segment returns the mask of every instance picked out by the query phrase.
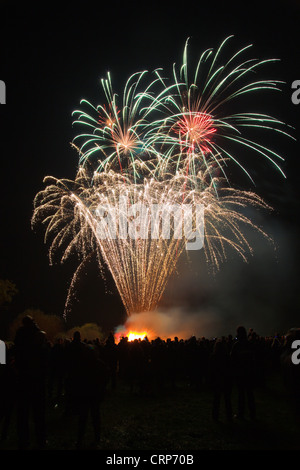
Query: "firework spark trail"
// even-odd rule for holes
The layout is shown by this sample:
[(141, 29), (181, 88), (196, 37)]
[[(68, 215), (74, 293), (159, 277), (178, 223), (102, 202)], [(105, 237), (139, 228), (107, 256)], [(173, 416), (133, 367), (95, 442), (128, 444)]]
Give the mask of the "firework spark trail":
[[(112, 172), (101, 173), (94, 177), (92, 189), (80, 187), (77, 195), (73, 186), (69, 189), (66, 182), (58, 182), (55, 186), (51, 185), (46, 188), (42, 196), (43, 204), (38, 200), (33, 223), (43, 218), (48, 225), (46, 234), (47, 239), (53, 231), (55, 235), (50, 249), (51, 259), (54, 252), (62, 251), (62, 260), (70, 256), (76, 247), (85, 259), (91, 248), (99, 250), (102, 258), (109, 268), (128, 314), (135, 312), (154, 310), (160, 300), (170, 276), (175, 270), (178, 257), (184, 251), (188, 234), (180, 239), (175, 237), (175, 224), (171, 228), (170, 240), (163, 238), (159, 231), (163, 218), (156, 219), (158, 238), (153, 238), (153, 229), (150, 224), (151, 213), (145, 228), (146, 237), (137, 239), (129, 237), (121, 238), (119, 233), (115, 237), (114, 225), (106, 224), (108, 232), (104, 236), (98, 231), (99, 218), (97, 211), (98, 207), (114, 207), (116, 220), (125, 215), (127, 224), (131, 222), (126, 210), (135, 204), (140, 203), (149, 208), (153, 205), (169, 206), (170, 213), (175, 203), (179, 206), (190, 204), (204, 206), (205, 249), (207, 258), (217, 267), (226, 254), (226, 245), (234, 249), (246, 260), (246, 252), (251, 249), (241, 229), (241, 224), (254, 226), (248, 218), (234, 208), (238, 205), (242, 208), (252, 205), (259, 207), (267, 207), (261, 199), (253, 193), (238, 191), (232, 188), (219, 188), (219, 194), (217, 198), (214, 188), (215, 181), (206, 182), (207, 177), (203, 171), (204, 179), (197, 184), (202, 184), (202, 191), (196, 191), (193, 187), (194, 179), (190, 179), (187, 184), (185, 172), (162, 182), (151, 179), (142, 186), (125, 182), (120, 174)], [(126, 209), (120, 208), (119, 202), (122, 197), (131, 203), (126, 204)], [(199, 223), (193, 213), (193, 226)]]
[[(44, 242), (50, 242), (49, 256), (51, 264), (58, 255), (63, 262), (76, 251), (82, 260), (72, 280), (68, 296), (66, 311), (81, 268), (90, 255), (94, 252), (103, 273), (103, 262), (108, 266), (128, 314), (155, 310), (189, 238), (186, 233), (180, 238), (175, 233), (175, 224), (168, 240), (159, 233), (163, 218), (157, 218), (155, 229), (159, 235), (155, 239), (150, 222), (151, 217), (143, 219), (144, 237), (120, 236), (120, 226), (115, 237), (115, 224), (109, 224), (105, 237), (99, 233), (99, 208), (113, 207), (116, 220), (123, 220), (127, 228), (133, 220), (127, 213), (138, 203), (149, 209), (156, 205), (164, 205), (170, 213), (174, 204), (182, 208), (187, 205), (204, 207), (204, 248), (206, 260), (218, 269), (230, 247), (246, 260), (252, 249), (244, 234), (244, 228), (250, 226), (268, 238), (262, 229), (254, 225), (243, 212), (246, 207), (268, 208), (267, 204), (254, 192), (238, 190), (230, 187), (226, 169), (232, 161), (253, 181), (249, 171), (227, 144), (231, 142), (239, 144), (240, 150), (247, 148), (257, 155), (264, 157), (283, 175), (279, 163), (284, 157), (251, 138), (244, 132), (258, 127), (267, 131), (271, 130), (290, 137), (284, 129), (284, 123), (266, 114), (237, 112), (228, 115), (229, 103), (242, 95), (266, 89), (278, 90), (280, 81), (272, 80), (252, 80), (253, 73), (273, 60), (240, 59), (251, 46), (246, 46), (232, 55), (224, 62), (220, 62), (228, 37), (215, 52), (209, 48), (201, 56), (191, 77), (186, 43), (179, 75), (174, 64), (173, 71), (173, 83), (167, 85), (159, 70), (154, 71), (155, 78), (142, 88), (147, 72), (133, 74), (127, 81), (122, 98), (113, 92), (110, 74), (101, 83), (107, 102), (96, 107), (84, 99), (81, 103), (87, 110), (76, 110), (74, 124), (83, 126), (87, 131), (76, 136), (74, 142), (79, 142), (79, 167), (74, 181), (45, 178), (46, 188), (37, 195), (34, 202), (33, 227), (41, 222), (46, 226)], [(200, 232), (199, 221), (193, 213), (192, 227)], [(120, 206), (120, 200), (125, 200), (125, 206)]]

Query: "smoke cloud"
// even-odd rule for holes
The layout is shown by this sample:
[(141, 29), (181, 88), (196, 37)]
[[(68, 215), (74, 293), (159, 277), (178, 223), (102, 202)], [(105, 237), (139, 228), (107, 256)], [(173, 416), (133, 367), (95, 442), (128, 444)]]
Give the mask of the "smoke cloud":
[[(216, 330), (216, 325), (218, 322), (218, 317), (213, 311), (200, 314), (196, 310), (195, 312), (187, 311), (179, 307), (175, 307), (164, 310), (158, 310), (151, 312), (144, 312), (131, 315), (124, 326), (126, 331), (132, 331), (141, 332), (148, 331), (150, 340), (159, 337), (163, 339), (172, 338), (172, 339), (176, 336), (180, 339), (187, 339), (193, 336), (199, 337), (203, 336), (203, 332), (210, 336), (214, 334)], [(119, 327), (116, 332), (122, 332), (123, 327)]]
[(138, 331), (150, 331), (154, 337), (171, 338), (175, 336), (186, 339), (194, 335), (198, 337), (217, 337), (230, 334), (234, 336), (239, 325), (254, 329), (260, 335), (272, 335), (278, 332), (285, 335), (289, 328), (298, 326), (298, 314), (299, 300), (297, 294), (298, 233), (289, 226), (274, 218), (257, 221), (274, 240), (274, 245), (270, 244), (265, 238), (251, 230), (246, 235), (253, 249), (253, 253), (246, 263), (234, 253), (228, 253), (228, 259), (222, 264), (218, 273), (214, 275), (209, 272), (209, 267), (205, 261), (203, 250), (188, 253), (189, 261), (181, 260), (178, 266), (178, 273), (170, 280), (158, 310), (153, 312), (140, 313), (131, 315), (125, 324), (126, 329)]

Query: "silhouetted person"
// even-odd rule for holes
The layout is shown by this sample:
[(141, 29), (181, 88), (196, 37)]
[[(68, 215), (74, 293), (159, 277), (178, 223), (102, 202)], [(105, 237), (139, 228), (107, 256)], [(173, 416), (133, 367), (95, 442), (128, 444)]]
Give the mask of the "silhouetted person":
[(100, 442), (101, 429), (100, 408), (101, 402), (103, 401), (106, 387), (109, 377), (109, 370), (103, 361), (99, 360), (92, 347), (88, 347), (85, 363), (85, 370), (83, 380), (83, 387), (78, 406), (78, 413), (79, 417), (78, 430), (77, 448), (81, 449), (88, 419), (90, 413), (94, 432), (94, 446), (99, 446)]
[(95, 438), (95, 446), (99, 445), (101, 428), (100, 415), (100, 404), (103, 399), (105, 390), (109, 375), (107, 367), (97, 356), (93, 346), (81, 342), (80, 333), (75, 331), (73, 340), (68, 347), (67, 355), (68, 359), (67, 367), (68, 371), (68, 380), (70, 389), (69, 398), (71, 399), (72, 409), (78, 416), (78, 433), (76, 446), (79, 450), (82, 446), (85, 433), (88, 416), (91, 415)]
[(15, 353), (18, 387), (17, 414), (17, 425), (19, 445), (20, 450), (28, 447), (29, 443), (29, 423), (30, 411), (32, 411), (35, 426), (36, 438), (38, 447), (44, 447), (46, 443), (45, 420), (45, 383), (47, 360), (47, 355), (46, 338), (45, 333), (40, 330), (34, 321), (31, 316), (25, 316), (22, 321), (22, 326), (17, 330), (15, 338)]
[(118, 357), (117, 346), (115, 343), (114, 334), (110, 333), (105, 343), (104, 352), (105, 361), (109, 368), (110, 373), (110, 377), (112, 389), (116, 389), (116, 379), (117, 373)]
[(65, 401), (66, 410), (66, 414), (69, 415), (73, 414), (77, 412), (78, 399), (78, 395), (82, 387), (81, 378), (83, 374), (84, 364), (84, 352), (86, 351), (87, 345), (81, 341), (81, 336), (79, 331), (75, 331), (73, 335), (72, 341), (66, 345), (65, 358), (66, 376), (65, 381), (66, 403)]
[[(151, 350), (151, 363), (153, 378), (156, 386), (158, 390), (164, 387), (165, 383), (167, 366), (167, 350), (165, 342), (159, 337), (152, 341)], [(140, 363), (141, 371), (144, 367), (143, 363)], [(139, 358), (139, 354), (137, 350), (138, 356)]]
[(185, 366), (186, 372), (189, 382), (189, 383), (192, 388), (199, 389), (200, 383), (199, 378), (202, 376), (202, 367), (200, 371), (199, 356), (199, 347), (195, 336), (193, 336), (188, 340), (186, 341), (185, 348)]
[(213, 352), (210, 358), (210, 378), (213, 391), (213, 402), (212, 415), (214, 420), (218, 421), (220, 412), (220, 404), (222, 396), (224, 397), (225, 407), (228, 422), (232, 420), (232, 407), (231, 402), (232, 380), (232, 372), (230, 356), (228, 351), (228, 347), (225, 341), (217, 340), (214, 346)]
[(118, 344), (117, 349), (118, 356), (119, 370), (119, 377), (125, 380), (125, 381), (128, 380), (130, 373), (130, 359), (129, 355), (130, 343), (128, 340), (128, 337), (124, 336), (126, 337), (122, 337)]
[(240, 419), (244, 419), (245, 415), (246, 399), (251, 419), (254, 419), (256, 410), (255, 407), (254, 390), (253, 392), (255, 381), (255, 359), (252, 344), (248, 341), (246, 329), (242, 326), (237, 327), (237, 340), (233, 345), (231, 353), (232, 362), (234, 375), (238, 390), (238, 410), (237, 417)]

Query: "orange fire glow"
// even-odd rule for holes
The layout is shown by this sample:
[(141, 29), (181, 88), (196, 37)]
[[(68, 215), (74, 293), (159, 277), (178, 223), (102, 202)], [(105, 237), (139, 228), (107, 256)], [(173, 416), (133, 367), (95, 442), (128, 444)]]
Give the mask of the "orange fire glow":
[(153, 335), (148, 331), (144, 330), (140, 331), (129, 330), (125, 332), (117, 333), (115, 335), (115, 339), (117, 343), (119, 343), (121, 339), (127, 337), (129, 342), (131, 342), (135, 340), (143, 340), (147, 337), (150, 341)]
[(128, 339), (128, 341), (135, 341), (133, 340), (138, 339), (142, 340), (147, 336), (147, 332), (141, 332), (143, 333), (130, 331), (127, 335)]

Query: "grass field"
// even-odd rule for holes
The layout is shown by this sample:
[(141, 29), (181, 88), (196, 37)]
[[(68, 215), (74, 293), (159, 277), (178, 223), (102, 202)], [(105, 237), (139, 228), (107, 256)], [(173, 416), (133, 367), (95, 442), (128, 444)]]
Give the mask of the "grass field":
[[(220, 422), (214, 422), (211, 417), (211, 408), (212, 396), (209, 388), (204, 384), (200, 390), (191, 389), (187, 383), (179, 383), (175, 389), (168, 385), (159, 390), (153, 390), (142, 396), (137, 389), (131, 390), (128, 385), (119, 381), (115, 390), (108, 388), (106, 398), (102, 405), (102, 434), (100, 448), (104, 450), (146, 450), (169, 451), (202, 450), (300, 450), (300, 425), (296, 422), (288, 394), (284, 387), (280, 374), (272, 374), (266, 378), (265, 386), (256, 388), (255, 393), (257, 409), (257, 420), (253, 422), (248, 419), (241, 421), (235, 420), (231, 423), (226, 422), (223, 403), (221, 403), (221, 411)], [(77, 421), (76, 416), (65, 417), (63, 404), (47, 405), (47, 437), (49, 450), (66, 450), (75, 448)], [(16, 449), (16, 417), (14, 412), (10, 426), (8, 439), (0, 444), (0, 450), (9, 450)], [(89, 419), (85, 442), (87, 449), (93, 440), (93, 429)], [(237, 394), (234, 388), (232, 396), (233, 410), (236, 411)], [(32, 425), (31, 430), (32, 449), (34, 447), (34, 430)]]

